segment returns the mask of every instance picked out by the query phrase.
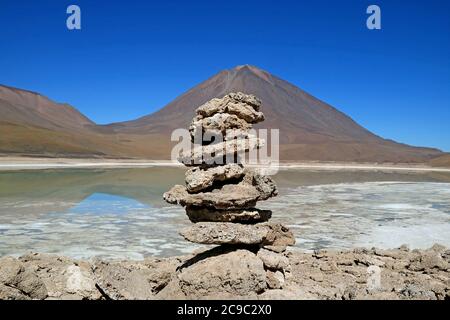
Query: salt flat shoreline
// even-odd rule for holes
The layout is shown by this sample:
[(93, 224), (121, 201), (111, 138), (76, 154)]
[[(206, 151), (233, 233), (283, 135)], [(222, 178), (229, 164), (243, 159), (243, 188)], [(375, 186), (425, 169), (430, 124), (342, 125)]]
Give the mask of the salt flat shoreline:
[[(182, 167), (182, 164), (169, 160), (104, 159), (84, 159), (62, 158), (36, 158), (14, 157), (0, 157), (0, 171), (52, 169), (89, 168), (135, 168), (158, 167)], [(450, 172), (450, 168), (438, 167), (434, 167), (418, 164), (391, 164), (340, 162), (299, 162), (281, 161), (278, 166), (280, 170), (292, 169), (305, 170), (336, 171), (386, 171), (409, 172)], [(247, 165), (250, 167), (257, 167), (264, 168), (268, 166), (264, 165)]]

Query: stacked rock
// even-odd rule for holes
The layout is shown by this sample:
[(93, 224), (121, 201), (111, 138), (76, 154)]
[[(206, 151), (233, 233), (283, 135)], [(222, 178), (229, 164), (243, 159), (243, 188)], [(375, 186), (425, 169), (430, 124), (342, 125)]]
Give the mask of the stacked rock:
[[(261, 102), (254, 96), (241, 93), (231, 93), (220, 99), (214, 99), (199, 107), (190, 127), (190, 133), (193, 141), (197, 134), (208, 135), (222, 134), (224, 141), (214, 144), (202, 143), (191, 150), (181, 154), (178, 160), (191, 168), (186, 172), (185, 185), (177, 185), (163, 195), (168, 203), (181, 205), (186, 208), (186, 212), (193, 225), (180, 231), (181, 235), (187, 240), (195, 243), (212, 245), (233, 246), (240, 249), (244, 248), (255, 253), (262, 261), (266, 270), (267, 287), (274, 289), (281, 288), (284, 281), (285, 273), (289, 271), (289, 261), (285, 254), (287, 246), (295, 245), (295, 237), (284, 225), (268, 222), (273, 212), (255, 208), (258, 201), (266, 200), (278, 194), (276, 185), (270, 177), (259, 174), (243, 166), (239, 154), (261, 147), (265, 143), (249, 132), (253, 125), (264, 120), (264, 115), (260, 110)], [(204, 156), (214, 154), (215, 159), (223, 159), (219, 164), (205, 161)], [(233, 163), (226, 163), (230, 159), (234, 159)]]

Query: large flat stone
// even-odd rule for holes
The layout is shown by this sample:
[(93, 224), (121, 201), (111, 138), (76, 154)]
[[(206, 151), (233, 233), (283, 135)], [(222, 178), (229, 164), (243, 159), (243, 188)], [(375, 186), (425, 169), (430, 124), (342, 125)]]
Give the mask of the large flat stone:
[(295, 238), (288, 228), (280, 224), (266, 223), (262, 223), (251, 225), (234, 223), (218, 222), (201, 222), (181, 230), (180, 233), (186, 240), (196, 243), (205, 244), (223, 244), (268, 245), (291, 245), (295, 244)]
[(255, 206), (260, 195), (257, 189), (253, 186), (240, 184), (241, 185), (226, 185), (218, 189), (216, 189), (211, 192), (192, 194), (188, 193), (186, 187), (179, 185), (174, 186), (173, 188), (164, 194), (164, 198), (168, 203), (175, 204), (179, 204), (183, 206), (206, 207), (213, 208), (221, 210), (226, 209), (236, 209), (251, 208)]
[(221, 165), (231, 163), (226, 161), (234, 161), (234, 155), (243, 156), (245, 152), (263, 147), (265, 143), (264, 140), (252, 136), (245, 139), (234, 139), (220, 142), (204, 146), (195, 146), (190, 150), (182, 152), (179, 156), (177, 160), (181, 163), (187, 166), (214, 165)]
[(185, 186), (177, 185), (163, 195), (164, 199), (169, 203), (192, 207), (203, 207), (212, 208), (220, 210), (243, 209), (254, 208), (257, 202), (261, 200), (266, 200), (276, 195), (278, 191), (275, 184), (271, 178), (260, 176), (252, 172), (248, 171), (241, 182), (235, 185), (233, 184), (224, 185), (211, 191), (194, 194), (189, 193)]

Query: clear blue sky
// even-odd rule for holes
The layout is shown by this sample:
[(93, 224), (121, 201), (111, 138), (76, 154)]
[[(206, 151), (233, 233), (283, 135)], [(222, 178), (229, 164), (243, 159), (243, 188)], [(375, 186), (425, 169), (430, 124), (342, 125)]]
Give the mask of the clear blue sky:
[[(36, 91), (62, 102), (68, 102), (99, 124), (132, 119), (158, 110), (180, 94), (221, 70), (243, 64), (256, 65), (296, 85), (336, 107), (370, 130), (384, 137), (415, 145), (435, 146), (450, 152), (450, 1), (359, 0), (271, 1), (258, 0), (196, 1), (182, 1), (26, 0), (0, 0), (0, 83)], [(66, 7), (71, 4), (80, 5), (82, 12), (82, 31), (69, 31), (66, 27)], [(366, 28), (366, 7), (377, 3), (382, 9), (382, 31), (371, 31)]]

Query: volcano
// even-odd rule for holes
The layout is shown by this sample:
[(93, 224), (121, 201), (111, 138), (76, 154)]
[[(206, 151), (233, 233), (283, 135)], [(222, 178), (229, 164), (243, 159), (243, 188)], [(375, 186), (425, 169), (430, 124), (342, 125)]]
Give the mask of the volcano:
[[(174, 129), (188, 127), (197, 107), (214, 98), (220, 98), (231, 92), (242, 92), (255, 95), (262, 101), (262, 109), (267, 119), (255, 128), (280, 129), (280, 152), (281, 160), (333, 161), (415, 163), (424, 163), (443, 154), (440, 150), (406, 145), (382, 138), (362, 127), (352, 119), (335, 108), (302, 90), (294, 85), (254, 66), (244, 65), (218, 73), (180, 96), (159, 111), (135, 120), (101, 126), (94, 123), (67, 104), (58, 104), (36, 93), (0, 86), (0, 152), (6, 154), (57, 155), (160, 159), (169, 159), (172, 146), (170, 135)], [(32, 131), (38, 130), (43, 137), (40, 142), (32, 139)]]
[(352, 161), (369, 162), (423, 162), (440, 155), (441, 151), (435, 149), (414, 147), (381, 138), (362, 127), (349, 117), (328, 104), (316, 98), (292, 84), (254, 66), (246, 65), (223, 71), (188, 91), (159, 111), (152, 114), (133, 121), (118, 123), (108, 126), (116, 132), (130, 134), (155, 134), (169, 136), (173, 129), (188, 127), (195, 109), (212, 98), (221, 97), (231, 92), (242, 92), (255, 95), (262, 101), (262, 110), (266, 117), (266, 121), (256, 128), (280, 129), (281, 159), (286, 160)]

